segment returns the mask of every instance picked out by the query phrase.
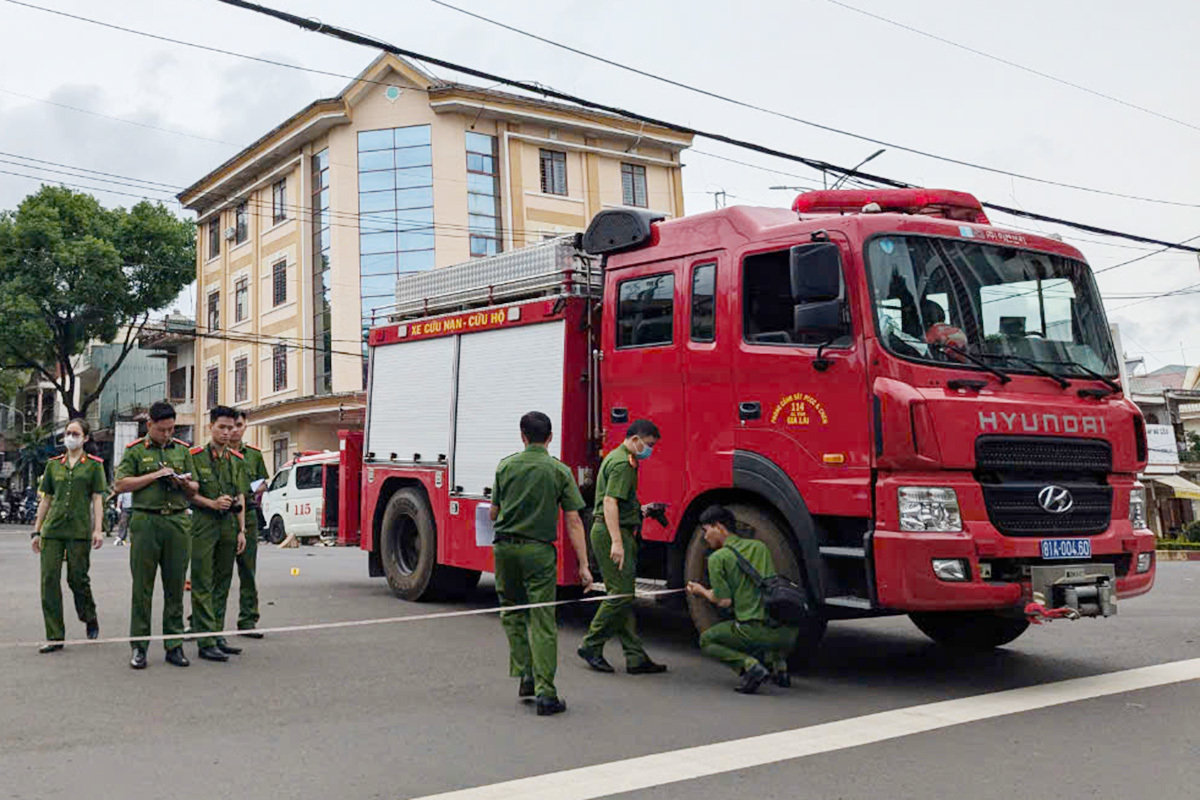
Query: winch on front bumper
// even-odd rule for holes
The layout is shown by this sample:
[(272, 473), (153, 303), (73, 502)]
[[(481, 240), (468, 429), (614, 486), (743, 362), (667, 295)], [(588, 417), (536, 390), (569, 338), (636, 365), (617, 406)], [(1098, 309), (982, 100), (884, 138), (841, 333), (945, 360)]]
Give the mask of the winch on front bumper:
[(1112, 564), (1086, 564), (1055, 566), (1032, 566), (1030, 570), (1032, 601), (1025, 609), (1028, 616), (1060, 617), (1108, 617), (1117, 614), (1116, 574)]

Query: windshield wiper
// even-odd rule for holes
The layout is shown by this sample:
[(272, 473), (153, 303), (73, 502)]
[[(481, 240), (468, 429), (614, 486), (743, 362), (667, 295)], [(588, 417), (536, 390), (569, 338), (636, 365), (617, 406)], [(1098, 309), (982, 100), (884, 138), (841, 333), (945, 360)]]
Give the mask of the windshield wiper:
[(954, 345), (947, 345), (939, 343), (930, 343), (929, 348), (934, 349), (959, 355), (977, 366), (997, 377), (1001, 384), (1006, 384), (1012, 380), (1011, 376), (1007, 373), (989, 364), (982, 358), (975, 354)]
[(1073, 361), (1068, 361), (1064, 362), (1042, 362), (1045, 363), (1073, 367), (1077, 369), (1094, 379), (1102, 382), (1112, 390), (1112, 393), (1119, 394), (1122, 392), (1122, 387), (1110, 378), (1087, 367), (1080, 363)]
[(982, 359), (991, 358), (1019, 362), (1035, 372), (1057, 383), (1061, 388), (1065, 389), (1070, 387), (1070, 381), (1064, 377), (1042, 367), (1035, 361), (1011, 354), (980, 353), (975, 355)]

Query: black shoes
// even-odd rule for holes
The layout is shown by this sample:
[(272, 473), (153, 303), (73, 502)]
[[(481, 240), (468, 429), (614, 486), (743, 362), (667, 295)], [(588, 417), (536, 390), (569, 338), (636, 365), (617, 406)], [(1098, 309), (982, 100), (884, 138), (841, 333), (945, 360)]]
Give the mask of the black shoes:
[(791, 677), (785, 665), (783, 668), (777, 668), (771, 675), (771, 679), (774, 684), (781, 688), (791, 688)]
[(64, 645), (60, 644), (48, 643), (39, 648), (38, 652), (41, 654), (46, 654), (60, 651), (64, 649)]
[(535, 693), (535, 682), (533, 677), (523, 677), (520, 682), (518, 697), (521, 698), (526, 698), (533, 697)]
[(658, 674), (665, 673), (668, 669), (666, 665), (661, 664), (654, 662), (647, 657), (646, 660), (637, 665), (627, 666), (626, 673), (631, 675), (646, 674)]
[[(229, 656), (216, 646), (206, 646), (200, 648), (198, 654), (201, 659), (218, 662), (228, 662)], [(169, 660), (170, 654), (167, 655)]]
[(264, 638), (264, 634), (252, 629), (248, 629), (244, 630), (240, 630), (238, 635), (242, 637), (260, 640)]
[(602, 653), (593, 652), (581, 646), (576, 653), (587, 663), (590, 668), (596, 671), (604, 673), (614, 673), (615, 669), (604, 657)]
[(230, 645), (224, 637), (218, 637), (216, 641), (216, 648), (226, 655), (238, 655), (242, 653), (242, 648)]
[(86, 637), (90, 640), (94, 640), (98, 638), (99, 634), (99, 626), (97, 618), (86, 622)]
[(166, 662), (178, 667), (186, 667), (190, 666), (190, 662), (185, 655), (182, 646), (178, 646), (167, 651), (165, 658)]
[(565, 701), (557, 697), (538, 697), (536, 700), (536, 712), (538, 716), (548, 716), (564, 712), (566, 709)]
[(134, 649), (130, 663), (130, 667), (136, 670), (141, 670), (147, 667), (146, 651), (142, 649)]
[(752, 694), (756, 692), (763, 682), (769, 678), (770, 674), (766, 668), (760, 663), (756, 662), (752, 667), (744, 671), (742, 675), (742, 680), (739, 686), (734, 690), (743, 694)]

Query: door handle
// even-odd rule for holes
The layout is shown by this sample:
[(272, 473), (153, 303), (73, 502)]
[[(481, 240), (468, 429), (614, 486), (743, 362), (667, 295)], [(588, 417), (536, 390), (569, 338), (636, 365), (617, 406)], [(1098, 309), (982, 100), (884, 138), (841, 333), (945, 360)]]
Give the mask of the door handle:
[(629, 413), (627, 408), (615, 407), (611, 409), (610, 416), (610, 421), (615, 424), (621, 424), (629, 422)]
[(739, 418), (744, 421), (749, 420), (756, 420), (761, 418), (761, 404), (755, 400), (750, 402), (740, 402), (738, 405)]

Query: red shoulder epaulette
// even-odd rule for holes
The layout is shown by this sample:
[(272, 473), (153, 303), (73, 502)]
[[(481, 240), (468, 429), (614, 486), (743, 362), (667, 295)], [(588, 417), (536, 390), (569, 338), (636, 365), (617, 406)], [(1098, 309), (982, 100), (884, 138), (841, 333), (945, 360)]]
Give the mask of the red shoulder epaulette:
[(53, 460), (66, 464), (67, 460), (67, 454), (63, 453), (61, 456), (54, 457)]
[(244, 456), (238, 451), (232, 448), (229, 448), (229, 452), (235, 457), (239, 459), (244, 460)]
[(192, 447), (192, 444), (177, 438), (172, 438), (172, 442), (182, 445), (186, 447)]
[(247, 443), (243, 443), (243, 449), (249, 449), (254, 450), (258, 452), (262, 452), (262, 449), (255, 446)]
[(132, 448), (134, 446), (143, 442), (143, 439), (139, 438), (126, 445), (126, 449)]
[(199, 453), (203, 452), (204, 448), (202, 445), (197, 445), (189, 449), (189, 453), (193, 455), (199, 454)]
[(92, 460), (99, 463), (104, 464), (103, 459), (97, 456), (88, 453), (87, 457)]

